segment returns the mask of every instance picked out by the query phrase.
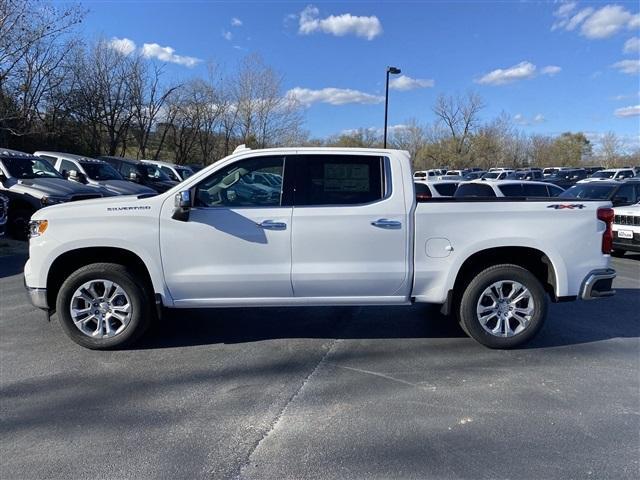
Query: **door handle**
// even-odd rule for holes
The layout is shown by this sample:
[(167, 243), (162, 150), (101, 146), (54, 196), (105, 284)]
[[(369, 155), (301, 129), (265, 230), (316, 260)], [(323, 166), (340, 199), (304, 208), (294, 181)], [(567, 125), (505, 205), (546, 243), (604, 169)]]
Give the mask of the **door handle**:
[(286, 228), (286, 223), (282, 222), (278, 222), (273, 220), (265, 220), (257, 224), (258, 226), (264, 229), (275, 230), (285, 230)]
[(400, 229), (402, 225), (400, 221), (391, 220), (385, 219), (384, 218), (371, 222), (371, 225), (379, 228), (388, 229)]

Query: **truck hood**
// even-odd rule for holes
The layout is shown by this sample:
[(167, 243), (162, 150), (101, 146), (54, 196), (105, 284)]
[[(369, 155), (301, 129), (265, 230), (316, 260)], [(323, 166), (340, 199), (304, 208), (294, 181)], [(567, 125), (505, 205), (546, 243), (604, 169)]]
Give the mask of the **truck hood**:
[(28, 179), (20, 180), (10, 179), (11, 184), (7, 185), (10, 192), (20, 193), (40, 198), (44, 196), (59, 197), (63, 197), (67, 198), (76, 195), (96, 195), (96, 190), (90, 187), (63, 179), (51, 178), (39, 178), (37, 179)]
[(157, 194), (156, 191), (148, 187), (124, 180), (108, 180), (96, 182), (98, 185), (110, 192), (120, 195), (127, 195), (150, 194)]
[(150, 195), (128, 196), (116, 196), (78, 201), (59, 204), (40, 209), (33, 214), (32, 219), (47, 219), (59, 217), (68, 217), (73, 214), (74, 215), (81, 210), (83, 214), (89, 212), (92, 216), (106, 215), (110, 212), (121, 212), (146, 210), (151, 208), (150, 200), (156, 200), (154, 191), (154, 196)]
[(618, 207), (614, 208), (615, 214), (617, 215), (640, 216), (640, 204), (635, 204), (637, 205), (633, 205), (624, 207)]

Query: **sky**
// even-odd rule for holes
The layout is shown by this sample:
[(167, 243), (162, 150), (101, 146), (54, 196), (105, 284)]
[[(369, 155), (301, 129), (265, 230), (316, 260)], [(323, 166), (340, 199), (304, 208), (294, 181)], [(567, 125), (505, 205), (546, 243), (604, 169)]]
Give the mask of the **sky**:
[(208, 63), (231, 69), (248, 53), (258, 53), (284, 77), (283, 91), (295, 95), (305, 108), (305, 128), (316, 138), (359, 128), (381, 128), (384, 118), (385, 71), (388, 65), (398, 66), (403, 73), (391, 77), (389, 100), (389, 125), (402, 125), (413, 118), (424, 124), (434, 120), (431, 108), (439, 94), (463, 94), (471, 89), (481, 95), (487, 105), (481, 116), (488, 120), (504, 111), (525, 132), (556, 135), (564, 131), (583, 131), (595, 142), (608, 130), (617, 133), (629, 147), (640, 147), (640, 10), (638, 2), (552, 1), (404, 1), (346, 2), (248, 1), (82, 1), (89, 13), (81, 28), (86, 38), (105, 38), (120, 51), (141, 53), (152, 61), (166, 64), (166, 73), (175, 80), (206, 75)]

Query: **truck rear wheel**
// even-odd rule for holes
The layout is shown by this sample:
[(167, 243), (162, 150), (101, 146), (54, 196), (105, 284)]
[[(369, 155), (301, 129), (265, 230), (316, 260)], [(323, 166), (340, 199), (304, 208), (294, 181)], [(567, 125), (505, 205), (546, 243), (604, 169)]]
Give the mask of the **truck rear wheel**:
[(119, 348), (132, 344), (143, 334), (149, 324), (152, 313), (150, 296), (140, 278), (125, 266), (111, 263), (95, 263), (83, 267), (72, 273), (62, 285), (59, 291), (56, 306), (61, 325), (67, 335), (75, 342), (84, 347), (91, 349), (108, 349)]
[(525, 343), (535, 336), (543, 325), (546, 316), (548, 304), (547, 296), (541, 283), (531, 272), (517, 265), (505, 264), (490, 267), (482, 271), (468, 284), (463, 293), (458, 313), (459, 320), (463, 330), (473, 338), (487, 347), (504, 349), (517, 347)]

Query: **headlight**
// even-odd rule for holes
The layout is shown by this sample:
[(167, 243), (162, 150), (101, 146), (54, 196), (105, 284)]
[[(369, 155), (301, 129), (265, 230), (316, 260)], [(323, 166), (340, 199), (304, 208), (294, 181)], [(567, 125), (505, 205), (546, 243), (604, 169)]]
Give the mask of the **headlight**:
[(33, 220), (29, 222), (29, 237), (32, 238), (40, 236), (44, 234), (47, 229), (48, 225), (48, 220)]
[(41, 198), (41, 203), (43, 206), (47, 206), (62, 203), (66, 201), (66, 198), (60, 197), (55, 197), (45, 196)]

